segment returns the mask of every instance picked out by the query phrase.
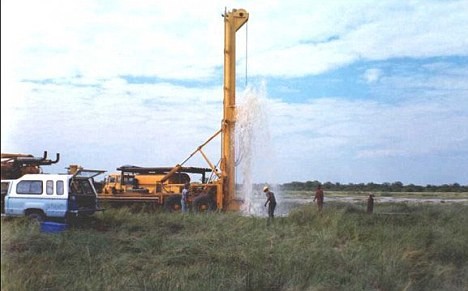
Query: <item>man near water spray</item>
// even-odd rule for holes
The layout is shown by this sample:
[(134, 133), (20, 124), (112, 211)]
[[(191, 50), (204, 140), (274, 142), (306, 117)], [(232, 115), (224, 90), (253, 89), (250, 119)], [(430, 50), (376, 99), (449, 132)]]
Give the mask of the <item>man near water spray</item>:
[(274, 193), (269, 190), (268, 186), (266, 186), (263, 188), (263, 192), (265, 192), (267, 199), (265, 203), (265, 207), (266, 207), (268, 203), (268, 211), (269, 219), (273, 219), (274, 217), (274, 211), (276, 207), (276, 201)]

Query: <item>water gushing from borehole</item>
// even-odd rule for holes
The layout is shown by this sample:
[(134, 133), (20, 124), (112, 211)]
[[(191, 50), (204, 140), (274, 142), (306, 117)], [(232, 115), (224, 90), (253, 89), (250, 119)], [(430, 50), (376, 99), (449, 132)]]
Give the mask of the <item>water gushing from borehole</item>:
[[(241, 94), (237, 107), (236, 136), (236, 167), (238, 190), (238, 197), (244, 200), (241, 210), (243, 214), (262, 216), (266, 215), (266, 210), (264, 206), (265, 196), (262, 191), (263, 186), (260, 182), (272, 181), (274, 170), (274, 152), (269, 127), (269, 121), (267, 112), (268, 108), (265, 86), (263, 85), (258, 88), (249, 87)], [(274, 185), (269, 185), (271, 189)], [(278, 194), (273, 190), (278, 198)]]

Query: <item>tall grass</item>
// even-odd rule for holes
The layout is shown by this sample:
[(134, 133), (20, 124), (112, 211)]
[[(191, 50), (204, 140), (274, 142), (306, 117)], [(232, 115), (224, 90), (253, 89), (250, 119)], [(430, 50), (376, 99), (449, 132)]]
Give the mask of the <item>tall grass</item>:
[(268, 226), (266, 218), (240, 216), (234, 213), (185, 214), (170, 214), (158, 211), (135, 213), (127, 208), (109, 210), (60, 234), (41, 233), (39, 227), (22, 219), (2, 220), (2, 245), (1, 280), (2, 290), (405, 290), (466, 290), (468, 283), (468, 206), (458, 205), (415, 205), (397, 204), (379, 205), (378, 212), (368, 216), (360, 205), (328, 204), (320, 214), (312, 204), (296, 209), (287, 217), (278, 217)]

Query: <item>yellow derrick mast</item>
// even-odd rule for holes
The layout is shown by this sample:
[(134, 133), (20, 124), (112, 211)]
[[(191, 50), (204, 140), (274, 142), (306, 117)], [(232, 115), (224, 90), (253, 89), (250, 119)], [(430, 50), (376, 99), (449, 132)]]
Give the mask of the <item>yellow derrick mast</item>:
[(248, 21), (249, 15), (247, 11), (243, 9), (234, 9), (224, 14), (225, 30), (225, 37), (224, 42), (225, 46), (224, 53), (224, 112), (222, 124), (221, 161), (221, 169), (223, 176), (223, 209), (238, 209), (239, 205), (235, 201), (236, 192), (235, 185), (235, 142), (234, 138), (236, 118), (236, 32)]

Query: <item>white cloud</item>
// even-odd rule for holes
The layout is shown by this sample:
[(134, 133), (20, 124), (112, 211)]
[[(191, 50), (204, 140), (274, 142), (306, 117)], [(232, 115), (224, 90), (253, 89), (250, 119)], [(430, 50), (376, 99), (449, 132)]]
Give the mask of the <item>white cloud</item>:
[[(440, 2), (436, 1), (389, 2), (361, 1), (352, 5), (344, 1), (333, 1), (331, 5), (323, 5), (319, 11), (324, 13), (320, 17), (315, 14), (309, 15), (308, 11), (315, 11), (314, 4), (307, 4), (309, 9), (284, 2), (284, 17), (279, 17), (276, 25), (266, 25), (250, 38), (254, 40), (261, 39), (260, 47), (253, 48), (251, 65), (255, 74), (279, 76), (299, 76), (322, 73), (360, 60), (383, 60), (393, 58), (409, 57), (413, 58), (457, 55), (468, 56), (468, 40), (459, 36), (467, 34), (468, 21), (464, 12), (468, 9), (468, 3), (464, 1)], [(302, 18), (306, 13), (309, 17), (308, 22)], [(269, 14), (265, 13), (263, 17), (268, 18)]]
[[(158, 76), (168, 78), (210, 78), (223, 63), (222, 47), (223, 21), (220, 15), (225, 7), (214, 1), (181, 2), (134, 2), (120, 1), (109, 3), (92, 1), (68, 2), (48, 0), (38, 3), (25, 0), (15, 1), (2, 1), (2, 55), (8, 55), (9, 74), (16, 73), (23, 78), (43, 78), (66, 77), (76, 75), (99, 77), (109, 77), (121, 74)], [(345, 1), (332, 1), (326, 5), (307, 1), (280, 2), (274, 1), (254, 3), (241, 1), (237, 4), (250, 11), (249, 30), (249, 70), (252, 75), (296, 76), (321, 73), (353, 62), (360, 59), (379, 60), (398, 57), (425, 57), (447, 55), (468, 55), (468, 39), (459, 36), (467, 34), (468, 21), (463, 12), (468, 10), (467, 1), (440, 2), (436, 1), (388, 2), (361, 1), (352, 5)], [(240, 60), (245, 56), (244, 49), (245, 39), (241, 30), (238, 37), (238, 54)]]
[[(274, 143), (278, 148), (280, 163), (283, 170), (290, 162), (295, 161), (285, 173), (284, 180), (308, 180), (312, 179), (349, 181), (360, 175), (361, 179), (377, 180), (372, 173), (367, 173), (357, 165), (363, 163), (366, 167), (379, 164), (379, 171), (389, 173), (391, 169), (385, 169), (385, 159), (398, 160), (400, 164), (409, 159), (427, 159), (428, 163), (435, 157), (466, 153), (468, 146), (468, 129), (461, 124), (468, 124), (466, 112), (468, 108), (468, 101), (457, 100), (456, 102), (449, 98), (441, 98), (437, 100), (426, 99), (391, 105), (379, 104), (372, 101), (351, 101), (327, 98), (316, 100), (308, 104), (276, 104), (277, 109), (281, 107), (282, 114), (274, 113), (272, 123)], [(356, 165), (353, 174), (326, 173), (336, 162), (343, 167)], [(405, 180), (404, 175), (420, 176), (402, 169), (400, 180)], [(465, 113), (459, 115), (460, 107)], [(323, 117), (317, 112), (324, 112)], [(417, 179), (425, 180), (421, 176)]]
[[(51, 1), (43, 1), (35, 7), (25, 10), (31, 1), (8, 1), (3, 10), (2, 21), (7, 24), (1, 28), (7, 32), (2, 35), (2, 55), (4, 49), (15, 69), (26, 78), (33, 78), (39, 75), (44, 78), (61, 77), (79, 74), (87, 76), (102, 77), (114, 76), (119, 74), (154, 75), (171, 78), (203, 78), (212, 74), (213, 66), (222, 64), (222, 19), (214, 4), (209, 10), (203, 3), (183, 3), (183, 7), (176, 7), (177, 3), (156, 2), (138, 8), (133, 2), (114, 2), (108, 6), (100, 6), (105, 2), (83, 1), (75, 3)], [(26, 11), (35, 11), (30, 15)]]

